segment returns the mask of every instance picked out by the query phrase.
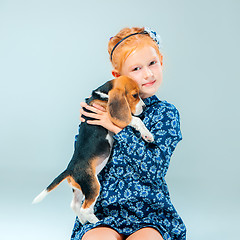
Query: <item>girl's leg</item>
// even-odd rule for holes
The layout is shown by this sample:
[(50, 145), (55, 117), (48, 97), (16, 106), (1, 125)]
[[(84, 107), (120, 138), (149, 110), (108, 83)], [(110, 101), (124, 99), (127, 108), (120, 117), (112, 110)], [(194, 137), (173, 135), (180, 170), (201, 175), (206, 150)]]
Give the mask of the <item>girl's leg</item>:
[(163, 240), (163, 239), (160, 233), (155, 229), (150, 227), (147, 227), (143, 228), (130, 235), (126, 240), (154, 240), (152, 239), (157, 240)]
[(98, 227), (94, 228), (85, 233), (82, 239), (83, 240), (122, 240), (124, 239), (124, 235), (120, 234), (116, 231), (110, 228), (106, 227)]

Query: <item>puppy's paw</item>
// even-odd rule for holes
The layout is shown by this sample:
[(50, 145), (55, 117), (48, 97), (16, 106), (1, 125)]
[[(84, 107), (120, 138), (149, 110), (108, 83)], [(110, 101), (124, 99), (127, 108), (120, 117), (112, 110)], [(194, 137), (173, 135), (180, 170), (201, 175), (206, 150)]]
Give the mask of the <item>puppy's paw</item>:
[(147, 142), (153, 142), (154, 140), (154, 139), (153, 135), (148, 131), (144, 132), (143, 132), (141, 136), (142, 136), (143, 139)]
[(82, 225), (84, 225), (87, 221), (86, 217), (84, 215), (80, 214), (79, 213), (78, 218), (79, 220)]
[(99, 220), (91, 210), (92, 209), (87, 208), (89, 209), (85, 209), (81, 208), (78, 216), (79, 221), (83, 224), (85, 224), (87, 222), (93, 223), (93, 224), (98, 222)]
[(146, 136), (142, 136), (142, 137), (145, 141), (150, 143), (154, 141), (154, 140), (153, 136), (144, 135)]
[(94, 215), (96, 214), (89, 214), (87, 217), (87, 218), (89, 222), (94, 224), (98, 222), (100, 220)]

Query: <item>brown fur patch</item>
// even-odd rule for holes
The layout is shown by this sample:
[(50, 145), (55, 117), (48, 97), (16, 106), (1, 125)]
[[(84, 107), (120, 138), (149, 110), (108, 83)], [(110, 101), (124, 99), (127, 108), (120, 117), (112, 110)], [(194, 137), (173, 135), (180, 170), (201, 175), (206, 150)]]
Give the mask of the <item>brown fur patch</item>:
[(134, 114), (136, 110), (136, 106), (140, 100), (139, 95), (139, 88), (137, 83), (133, 80), (125, 76), (122, 76), (118, 78), (113, 80), (113, 88), (109, 93), (109, 98), (108, 102), (107, 109), (109, 113), (111, 121), (116, 125), (123, 128), (125, 127), (131, 122), (132, 118), (132, 114)]
[(68, 182), (72, 187), (77, 188), (80, 190), (81, 190), (81, 188), (79, 184), (75, 181), (73, 177), (69, 176), (67, 179)]
[(131, 121), (132, 117), (130, 108), (128, 103), (124, 92), (122, 89), (114, 88), (109, 93), (109, 97), (107, 109), (111, 120), (114, 124), (118, 126), (123, 128), (127, 126)]
[(85, 209), (90, 207), (95, 201), (99, 194), (100, 190), (100, 185), (96, 177), (95, 176), (94, 183), (94, 187), (95, 185), (94, 191), (94, 195), (89, 199), (85, 199), (85, 200), (82, 205), (82, 208)]

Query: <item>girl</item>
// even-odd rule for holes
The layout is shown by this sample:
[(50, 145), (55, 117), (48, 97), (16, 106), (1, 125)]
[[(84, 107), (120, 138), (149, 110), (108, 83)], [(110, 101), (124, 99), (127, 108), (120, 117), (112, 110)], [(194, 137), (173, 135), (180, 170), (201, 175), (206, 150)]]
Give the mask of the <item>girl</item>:
[(88, 122), (88, 124), (100, 125), (114, 133), (114, 144), (111, 157), (108, 163), (98, 176), (101, 186), (101, 192), (95, 206), (95, 214), (101, 220), (95, 224), (86, 223), (82, 226), (77, 218), (76, 220), (71, 239), (94, 240), (142, 240), (182, 240), (186, 239), (186, 230), (184, 224), (171, 202), (165, 179), (171, 156), (177, 144), (182, 138), (180, 130), (179, 114), (177, 109), (171, 104), (165, 101), (160, 101), (155, 95), (162, 82), (162, 56), (159, 50), (159, 37), (152, 29), (140, 28), (125, 28), (109, 40), (108, 50), (113, 68), (112, 73), (114, 77), (125, 75), (136, 81), (140, 88), (140, 95), (147, 106), (140, 117), (154, 136), (154, 143), (147, 143), (142, 139), (138, 131), (129, 126), (122, 129), (111, 122), (106, 111), (97, 105), (91, 107), (84, 103), (80, 105), (93, 112), (89, 113), (81, 109), (81, 114), (96, 119)]

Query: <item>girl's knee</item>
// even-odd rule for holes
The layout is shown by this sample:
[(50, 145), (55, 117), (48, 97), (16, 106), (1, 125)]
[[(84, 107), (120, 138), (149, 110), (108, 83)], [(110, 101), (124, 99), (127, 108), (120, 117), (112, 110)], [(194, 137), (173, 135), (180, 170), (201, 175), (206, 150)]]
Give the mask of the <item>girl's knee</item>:
[(92, 229), (85, 233), (82, 239), (83, 240), (123, 240), (123, 235), (120, 234), (116, 231), (110, 228), (106, 227), (97, 227), (93, 229)]
[(127, 239), (128, 240), (153, 240), (151, 239), (158, 240), (163, 240), (163, 239), (161, 235), (158, 230), (154, 229), (156, 228), (148, 227), (144, 227), (146, 228), (143, 228), (130, 235)]

